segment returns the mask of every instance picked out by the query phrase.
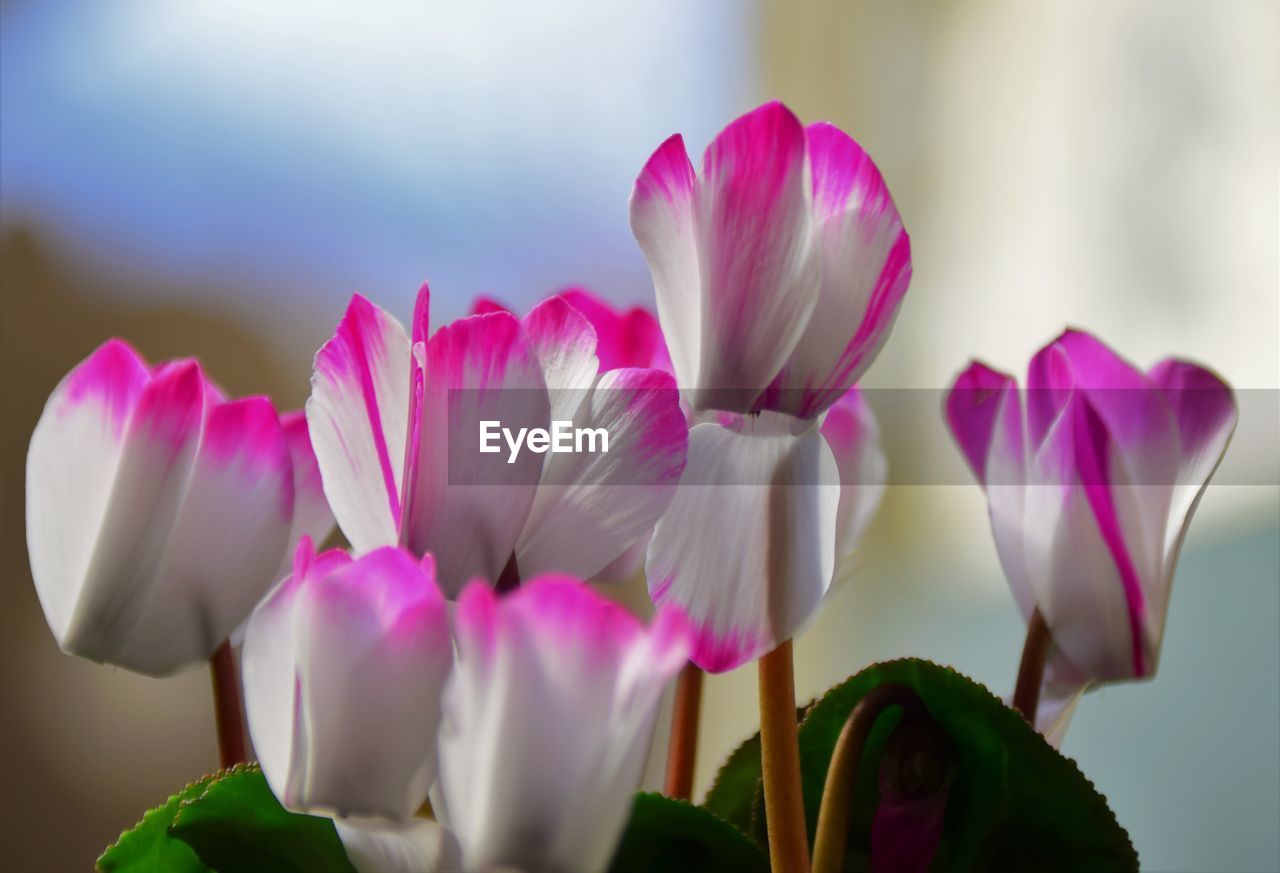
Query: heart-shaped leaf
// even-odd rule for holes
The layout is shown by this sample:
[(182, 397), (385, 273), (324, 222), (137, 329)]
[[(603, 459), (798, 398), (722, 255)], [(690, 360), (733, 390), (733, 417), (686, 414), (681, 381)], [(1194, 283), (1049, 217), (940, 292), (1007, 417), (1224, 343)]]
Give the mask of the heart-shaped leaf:
[(134, 827), (122, 833), (117, 842), (108, 848), (97, 861), (96, 868), (104, 873), (150, 873), (160, 870), (176, 873), (210, 873), (191, 847), (169, 835), (168, 829), (183, 801), (199, 796), (216, 776), (209, 775), (193, 782), (172, 796), (163, 804), (148, 811)]
[[(873, 665), (833, 688), (810, 707), (798, 730), (806, 816), (811, 842), (814, 836), (827, 771), (838, 736), (854, 706), (872, 689), (891, 682), (907, 686), (919, 694), (930, 716), (951, 740), (957, 759), (955, 781), (950, 785), (943, 837), (937, 858), (939, 869), (1136, 870), (1139, 863), (1131, 842), (1103, 798), (1073, 762), (1056, 751), (1015, 712), (983, 686), (949, 668), (914, 658)], [(707, 807), (745, 828), (762, 845), (767, 845), (757, 733), (730, 756), (707, 797)], [(882, 714), (863, 749), (851, 805), (845, 869), (866, 869), (869, 860), (871, 822), (879, 801), (878, 775), (884, 747), (900, 720), (901, 711), (893, 707)], [(751, 799), (742, 795), (750, 785)]]
[(666, 873), (673, 870), (696, 870), (702, 873), (769, 873), (769, 859), (750, 838), (732, 825), (701, 807), (653, 793), (638, 793), (636, 797), (631, 817), (611, 867), (611, 873)]
[(189, 845), (207, 866), (219, 871), (248, 870), (266, 870), (293, 873), (355, 873), (333, 824), (329, 819), (289, 812), (279, 804), (257, 765), (241, 765), (225, 773), (210, 783), (198, 797), (182, 803), (168, 830), (171, 835)]

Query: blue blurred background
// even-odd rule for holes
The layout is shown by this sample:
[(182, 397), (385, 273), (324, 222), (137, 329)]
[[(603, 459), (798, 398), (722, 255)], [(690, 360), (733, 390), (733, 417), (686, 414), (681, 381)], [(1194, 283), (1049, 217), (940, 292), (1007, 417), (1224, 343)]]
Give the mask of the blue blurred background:
[[(0, 8), (0, 418), (2, 429), (0, 629), (0, 819), (6, 858), (21, 870), (80, 870), (145, 808), (214, 765), (206, 675), (151, 681), (60, 655), (45, 626), (28, 575), (22, 529), (25, 446), (45, 398), (62, 374), (108, 335), (125, 335), (152, 359), (197, 353), (232, 392), (271, 392), (285, 408), (305, 401), (311, 359), (356, 289), (405, 318), (419, 283), (431, 280), (435, 323), (458, 317), (481, 292), (522, 307), (567, 284), (585, 284), (617, 302), (652, 304), (651, 280), (627, 227), (626, 201), (637, 170), (663, 137), (681, 130), (695, 154), (724, 123), (765, 99), (782, 98), (806, 120), (831, 119), (858, 137), (880, 164), (912, 234), (916, 277), (893, 336), (867, 382), (878, 387), (941, 388), (972, 355), (1016, 371), (1067, 322), (1090, 328), (1142, 365), (1172, 353), (1208, 362), (1252, 396), (1230, 457), (1234, 472), (1204, 498), (1177, 576), (1160, 675), (1151, 683), (1106, 689), (1083, 700), (1064, 748), (1108, 796), (1150, 870), (1280, 870), (1280, 477), (1271, 427), (1280, 381), (1280, 6), (1265, 0), (870, 2), (757, 0), (607, 4), (560, 0), (539, 3), (59, 2), (4, 1)], [(874, 659), (915, 654), (952, 664), (1003, 693), (1012, 685), (1022, 630), (997, 564), (976, 486), (892, 486), (855, 573), (797, 645), (799, 694), (810, 696)], [(708, 680), (698, 786), (755, 724), (755, 676), (748, 670)], [(907, 428), (882, 409), (891, 452), (951, 453), (939, 421)]]

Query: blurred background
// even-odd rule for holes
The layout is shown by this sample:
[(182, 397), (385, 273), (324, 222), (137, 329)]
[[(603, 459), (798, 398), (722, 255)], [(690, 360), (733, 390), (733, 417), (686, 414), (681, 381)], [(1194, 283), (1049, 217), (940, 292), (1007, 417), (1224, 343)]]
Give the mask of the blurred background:
[[(1280, 5), (1266, 0), (982, 0), (956, 3), (729, 0), (603, 4), (574, 0), (522, 3), (68, 2), (0, 4), (0, 552), (0, 844), (15, 870), (82, 870), (145, 809), (216, 765), (206, 672), (153, 681), (60, 655), (46, 628), (28, 573), (23, 532), (23, 463), (31, 431), (57, 379), (109, 335), (127, 336), (150, 360), (196, 354), (232, 393), (270, 392), (285, 409), (305, 401), (311, 360), (356, 289), (406, 319), (418, 284), (431, 280), (436, 324), (462, 315), (479, 292), (523, 308), (564, 285), (585, 284), (615, 302), (652, 304), (651, 280), (627, 227), (626, 197), (642, 162), (666, 135), (681, 130), (695, 155), (727, 121), (766, 99), (782, 98), (806, 121), (831, 119), (858, 138), (880, 164), (912, 235), (916, 276), (891, 340), (866, 381), (876, 388), (942, 389), (972, 355), (1020, 373), (1031, 353), (1069, 323), (1089, 328), (1142, 366), (1171, 353), (1209, 363), (1241, 390), (1242, 423), (1227, 464), (1203, 501), (1180, 562), (1158, 678), (1084, 698), (1064, 746), (1109, 800), (1151, 871), (1280, 870), (1280, 492), (1275, 443), (1280, 362)], [(917, 475), (891, 487), (854, 572), (797, 646), (798, 692), (805, 700), (873, 660), (912, 654), (950, 664), (1005, 694), (1011, 689), (1023, 633), (988, 534), (982, 496), (957, 467), (934, 484)], [(757, 721), (753, 670), (708, 680), (697, 790)], [(879, 409), (891, 460), (953, 455), (939, 418)]]

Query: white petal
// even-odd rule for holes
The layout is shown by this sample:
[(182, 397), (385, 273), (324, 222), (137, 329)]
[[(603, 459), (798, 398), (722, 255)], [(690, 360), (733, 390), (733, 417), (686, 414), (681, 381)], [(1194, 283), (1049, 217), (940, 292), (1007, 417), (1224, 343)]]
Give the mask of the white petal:
[(269, 400), (259, 397), (212, 405), (189, 481), (149, 594), (132, 633), (120, 654), (120, 662), (143, 672), (158, 674), (201, 664), (248, 614), (272, 585), (286, 547), (294, 505), (292, 467), (280, 422)]
[(594, 576), (650, 530), (671, 501), (684, 466), (687, 443), (687, 429), (672, 377), (657, 370), (621, 369), (605, 373), (572, 424), (576, 428), (603, 429), (610, 439), (607, 453), (601, 440), (596, 441), (596, 451), (547, 454), (538, 490), (517, 548), (517, 559), (522, 575), (528, 577), (547, 572), (561, 572), (585, 578)]
[(47, 622), (60, 645), (66, 646), (66, 637), (104, 517), (122, 450), (128, 418), (150, 376), (144, 362), (123, 341), (113, 340), (104, 344), (62, 380), (50, 397), (32, 435), (26, 465), (26, 534), (33, 579)]
[(888, 466), (881, 444), (878, 425), (871, 410), (857, 390), (853, 388), (830, 409), (822, 423), (821, 431), (831, 450), (839, 472), (841, 486), (836, 528), (837, 532), (836, 555), (837, 563), (847, 560), (857, 549), (881, 502), (887, 482)]
[(322, 476), (324, 490), (338, 523), (357, 554), (397, 542), (401, 513), (401, 492), (410, 397), (410, 342), (400, 323), (361, 296), (355, 294), (333, 337), (317, 352), (306, 413), (311, 439)]
[(826, 441), (817, 430), (801, 436), (736, 433), (713, 424), (700, 424), (690, 431), (688, 464), (674, 500), (654, 530), (645, 569), (654, 604), (674, 604), (686, 613), (699, 632), (692, 660), (713, 673), (731, 669), (764, 654), (792, 636), (814, 615), (831, 583), (835, 558), (836, 521), (840, 494), (838, 469)]
[[(143, 389), (130, 418), (104, 519), (63, 646), (68, 652), (152, 674), (171, 673), (186, 663), (159, 663), (145, 652), (147, 640), (137, 640), (145, 660), (135, 663), (123, 657), (125, 647), (134, 645), (132, 640), (159, 579), (171, 535), (191, 474), (204, 418), (204, 380), (194, 361), (168, 367)], [(167, 659), (172, 653), (153, 653)]]
[(558, 297), (552, 297), (538, 304), (521, 322), (532, 350), (539, 360), (550, 399), (552, 420), (573, 420), (596, 379), (599, 367), (596, 355), (596, 334), (589, 321), (566, 301)]
[(337, 818), (334, 823), (349, 860), (359, 873), (426, 873), (461, 869), (456, 841), (448, 831), (435, 821), (417, 818), (402, 824), (373, 824)]

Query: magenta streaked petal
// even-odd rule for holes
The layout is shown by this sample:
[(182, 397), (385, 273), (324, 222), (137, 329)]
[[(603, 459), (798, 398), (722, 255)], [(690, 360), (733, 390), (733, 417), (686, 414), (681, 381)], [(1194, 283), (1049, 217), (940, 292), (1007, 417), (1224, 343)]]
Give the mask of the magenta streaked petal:
[(292, 466), (282, 426), (269, 399), (258, 397), (213, 404), (207, 413), (204, 431), (184, 494), (160, 562), (132, 630), (117, 659), (151, 675), (171, 672), (175, 664), (191, 668), (204, 662), (237, 625), (244, 621), (273, 583), (287, 549), (293, 515), (294, 489)]
[(180, 660), (162, 664), (155, 660), (173, 654), (159, 651), (144, 654), (144, 661), (134, 662), (120, 658), (123, 648), (133, 645), (132, 637), (156, 585), (170, 537), (189, 482), (205, 414), (204, 380), (198, 364), (189, 360), (152, 379), (140, 392), (128, 424), (102, 522), (83, 573), (83, 582), (62, 645), (67, 652), (156, 675), (175, 671), (189, 665)]
[(659, 368), (671, 371), (670, 360), (660, 326), (654, 314), (642, 307), (634, 307), (624, 312), (618, 311), (586, 289), (576, 288), (564, 291), (557, 295), (583, 314), (595, 330), (597, 342), (596, 351), (602, 372), (625, 367)]
[[(701, 282), (700, 360), (696, 382), (686, 382), (678, 361), (676, 370), (682, 385), (696, 385), (693, 402), (696, 409), (717, 409), (745, 413), (753, 410), (757, 396), (767, 388), (796, 349), (819, 300), (822, 267), (812, 234), (810, 181), (804, 129), (797, 118), (780, 102), (765, 104), (729, 124), (706, 149), (697, 185), (695, 225)], [(659, 298), (659, 316), (670, 335), (671, 322)]]
[(434, 739), (439, 722), (441, 693), (453, 661), (444, 599), (422, 564), (399, 548), (383, 547), (352, 561), (322, 555), (310, 563), (299, 561), (306, 575), (284, 581), (252, 616), (246, 635), (243, 663), (246, 705), (250, 729), (269, 784), (286, 807), (406, 822), (422, 804), (435, 772)]
[(547, 454), (537, 492), (517, 546), (518, 565), (526, 576), (558, 571), (587, 579), (597, 574), (632, 544), (645, 536), (669, 505), (684, 467), (688, 433), (673, 378), (659, 370), (619, 369), (603, 374), (572, 422), (575, 428), (605, 429), (610, 441), (609, 450)]
[(702, 282), (695, 217), (695, 174), (682, 138), (677, 134), (666, 140), (649, 159), (638, 177), (630, 200), (630, 221), (632, 230), (653, 276), (657, 308), (677, 381), (684, 391), (697, 387), (701, 369), (704, 313), (700, 287)]
[(840, 499), (836, 524), (836, 560), (838, 564), (854, 554), (879, 506), (887, 484), (888, 464), (881, 445), (879, 428), (873, 413), (857, 389), (853, 388), (846, 392), (827, 413), (820, 430), (834, 457), (840, 478)]
[(912, 269), (909, 238), (882, 176), (870, 157), (854, 140), (831, 124), (822, 123), (809, 126), (805, 132), (808, 154), (812, 170), (814, 231), (821, 264), (820, 292), (801, 339), (759, 403), (759, 408), (784, 412), (803, 419), (814, 418), (833, 403), (866, 372), (886, 340), (910, 281)]
[(663, 689), (688, 658), (688, 628), (680, 614), (664, 609), (647, 629), (619, 605), (605, 600), (576, 578), (543, 575), (501, 599), (484, 584), (471, 584), (462, 594), (454, 617), (459, 657), (445, 696), (445, 714), (440, 733), (440, 815), (458, 837), (464, 870), (496, 868), (590, 870), (605, 869), (621, 834), (642, 770)]
[(652, 600), (659, 605), (671, 604), (681, 609), (700, 633), (693, 660), (704, 669), (720, 672), (753, 660), (794, 635), (816, 613), (832, 582), (840, 489), (837, 465), (823, 436), (816, 430), (798, 438), (787, 434), (768, 436), (734, 432), (707, 422), (690, 430), (688, 461), (681, 486), (654, 531), (645, 567)]
[(519, 322), (507, 312), (464, 318), (438, 330), (424, 348), (422, 412), (413, 422), (418, 431), (415, 474), (411, 483), (410, 510), (401, 536), (414, 554), (434, 553), (442, 589), (454, 597), (465, 583), (478, 576), (495, 583), (510, 558), (530, 508), (541, 472), (543, 456), (526, 450), (508, 465), (506, 453), (478, 454), (480, 421), (497, 421), (512, 429), (549, 427), (550, 405), (540, 363)]
[(146, 363), (124, 341), (113, 339), (103, 344), (62, 379), (49, 398), (32, 435), (26, 462), (26, 537), (32, 575), (45, 617), (56, 639), (63, 646), (104, 519), (123, 446), (127, 422), (149, 378)]
[(410, 343), (401, 324), (358, 294), (354, 296), (334, 336), (317, 353), (311, 382), (313, 390), (306, 406), (310, 435), (323, 479), (324, 489), (338, 523), (357, 553), (397, 542), (400, 518), (401, 488), (410, 397)]
[(977, 481), (985, 486), (987, 464), (998, 416), (1008, 394), (1012, 393), (1016, 402), (1017, 383), (1014, 378), (975, 361), (957, 377), (945, 400), (945, 416), (951, 432)]
[(1123, 532), (1115, 498), (1122, 492), (1105, 484), (1110, 447), (1102, 421), (1082, 394), (1074, 394), (1049, 432), (1034, 461), (1026, 499), (1026, 537), (1037, 537), (1038, 548), (1027, 550), (1026, 560), (1031, 587), (1057, 644), (1067, 658), (1090, 676), (1108, 680), (1131, 678), (1146, 674), (1148, 611), (1146, 595), (1135, 557)]
[(1238, 412), (1232, 388), (1211, 371), (1192, 363), (1170, 359), (1157, 364), (1149, 374), (1150, 381), (1164, 393), (1177, 423), (1180, 439), (1180, 467), (1164, 542), (1166, 586), (1172, 575), (1181, 543), (1200, 497), (1225, 453), (1237, 423)]

